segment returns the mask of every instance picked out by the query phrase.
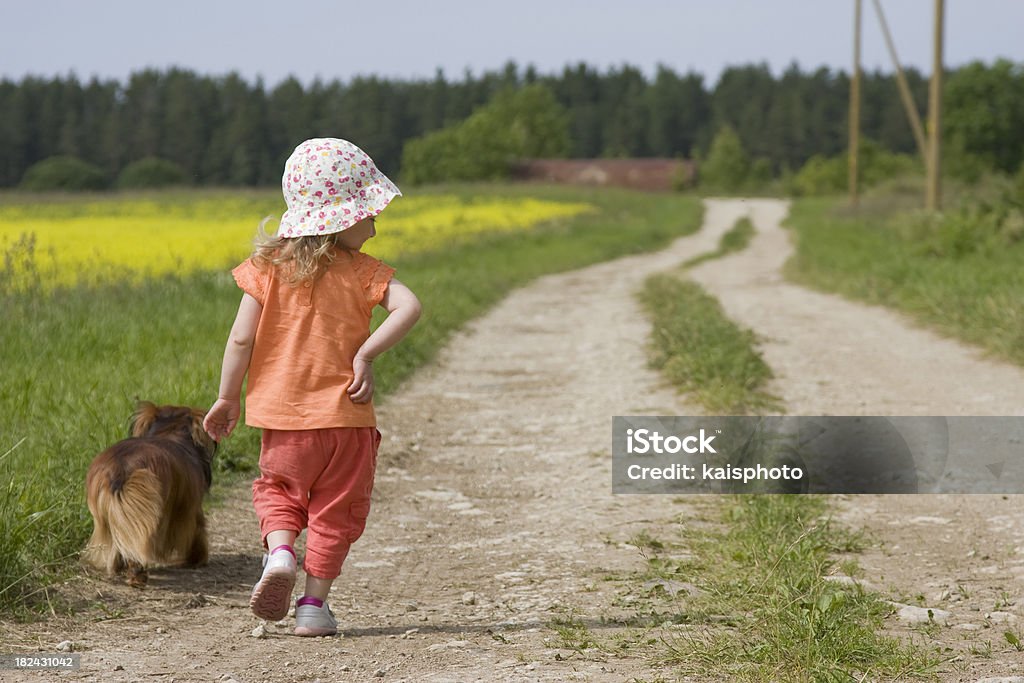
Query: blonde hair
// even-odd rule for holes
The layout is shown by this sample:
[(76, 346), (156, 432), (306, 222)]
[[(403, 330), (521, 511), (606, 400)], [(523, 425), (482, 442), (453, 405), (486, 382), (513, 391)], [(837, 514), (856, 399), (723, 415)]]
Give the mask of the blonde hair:
[(254, 250), (251, 258), (258, 267), (266, 268), (270, 266), (279, 268), (286, 283), (293, 286), (317, 280), (334, 260), (339, 233), (284, 238), (266, 233), (265, 226), (274, 217), (266, 217), (260, 222), (257, 235), (254, 241)]

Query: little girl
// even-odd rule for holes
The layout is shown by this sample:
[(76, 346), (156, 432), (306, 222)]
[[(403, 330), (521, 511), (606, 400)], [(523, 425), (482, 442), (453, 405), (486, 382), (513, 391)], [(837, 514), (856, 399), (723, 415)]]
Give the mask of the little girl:
[[(216, 441), (230, 434), (239, 420), (241, 384), (247, 372), (246, 424), (263, 429), (259, 463), (261, 476), (253, 482), (253, 501), (267, 553), (262, 576), (253, 589), (250, 606), (256, 617), (278, 621), (287, 615), (296, 576), (295, 538), (308, 528), (304, 569), (307, 576), (304, 595), (296, 601), (296, 636), (334, 635), (338, 627), (326, 599), (351, 545), (362, 534), (367, 519), (380, 437), (371, 400), (374, 391), (373, 360), (404, 337), (420, 316), (420, 303), (412, 292), (392, 276), (395, 270), (359, 250), (375, 233), (375, 218), (400, 191), (360, 148), (342, 139), (323, 138), (303, 141), (287, 160), (282, 185), (287, 205), (276, 236), (268, 237), (261, 228), (253, 255), (232, 271), (243, 294), (225, 351), (218, 399), (205, 417), (204, 428)], [(372, 308), (380, 303), (390, 314), (372, 335), (369, 331)]]

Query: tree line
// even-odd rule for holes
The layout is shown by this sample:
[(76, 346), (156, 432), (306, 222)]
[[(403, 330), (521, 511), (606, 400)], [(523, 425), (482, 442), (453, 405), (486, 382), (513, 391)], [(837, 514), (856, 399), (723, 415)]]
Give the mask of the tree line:
[[(0, 81), (0, 187), (16, 186), (34, 163), (61, 154), (97, 165), (111, 180), (131, 162), (154, 157), (176, 163), (196, 185), (272, 185), (278, 183), (284, 159), (300, 140), (317, 135), (350, 138), (369, 152), (385, 172), (398, 176), (405, 142), (462, 121), (501, 92), (540, 83), (565, 110), (569, 131), (568, 157), (697, 157), (705, 154), (717, 132), (726, 127), (735, 131), (747, 153), (777, 174), (797, 169), (812, 157), (842, 154), (847, 142), (849, 76), (823, 67), (806, 73), (794, 65), (776, 77), (765, 64), (728, 67), (713, 86), (703, 76), (660, 66), (651, 78), (628, 64), (602, 72), (583, 63), (565, 67), (560, 73), (544, 75), (510, 62), (502, 69), (450, 80), (439, 70), (433, 79), (405, 80), (359, 77), (348, 82), (319, 80), (306, 87), (292, 77), (270, 88), (259, 80), (251, 84), (238, 75), (211, 76), (180, 69), (139, 71), (123, 82), (94, 79), (83, 83), (73, 76)], [(947, 123), (960, 149), (980, 166), (1015, 172), (1024, 156), (1024, 75), (1018, 65), (1001, 60), (991, 65), (976, 63), (951, 72), (946, 80)], [(863, 75), (862, 134), (894, 153), (916, 153), (915, 142), (890, 73), (870, 72)], [(905, 75), (920, 112), (926, 110), (927, 77), (911, 68)]]

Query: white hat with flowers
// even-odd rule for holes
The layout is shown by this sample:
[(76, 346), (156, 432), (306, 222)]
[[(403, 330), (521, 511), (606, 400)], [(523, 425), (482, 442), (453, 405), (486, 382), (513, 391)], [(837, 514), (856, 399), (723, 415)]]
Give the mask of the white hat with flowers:
[(281, 218), (277, 236), (285, 238), (336, 233), (347, 229), (362, 219), (378, 215), (401, 192), (395, 184), (377, 169), (372, 159), (362, 150), (351, 142), (335, 138), (313, 138), (300, 143), (287, 160), (282, 181), (282, 188), (288, 209)]

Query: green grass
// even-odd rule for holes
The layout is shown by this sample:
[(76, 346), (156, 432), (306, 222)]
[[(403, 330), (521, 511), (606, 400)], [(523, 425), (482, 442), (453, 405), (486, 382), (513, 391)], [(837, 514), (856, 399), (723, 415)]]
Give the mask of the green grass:
[(578, 654), (582, 654), (591, 649), (600, 649), (601, 645), (596, 638), (581, 619), (570, 613), (566, 616), (555, 618), (546, 625), (557, 634), (560, 640), (557, 646), (563, 649), (571, 650)]
[(707, 261), (723, 257), (729, 254), (745, 249), (755, 234), (755, 230), (751, 221), (747, 216), (736, 221), (733, 227), (723, 234), (715, 251), (697, 255), (683, 264), (684, 267), (693, 267)]
[[(0, 532), (4, 550), (0, 555), (0, 611), (20, 612), (45, 602), (45, 587), (57, 577), (77, 571), (76, 560), (92, 526), (84, 501), (84, 475), (94, 455), (126, 434), (127, 421), (136, 399), (207, 406), (215, 397), (224, 343), (241, 294), (226, 270), (181, 277), (166, 277), (131, 286), (120, 283), (17, 295), (0, 291), (0, 478)], [(532, 196), (590, 202), (599, 210), (589, 215), (549, 222), (527, 232), (482, 238), (476, 242), (394, 261), (400, 279), (414, 290), (423, 302), (424, 316), (409, 337), (375, 364), (379, 397), (390, 393), (415, 369), (432, 358), (454, 331), (498, 302), (510, 290), (538, 276), (659, 247), (700, 227), (701, 207), (695, 198), (604, 190), (580, 190), (530, 186), (484, 185), (430, 188), (421, 192), (471, 195)], [(252, 476), (259, 448), (259, 431), (242, 426), (222, 447), (216, 457), (218, 487)], [(178, 191), (173, 195), (187, 201), (189, 194)]]
[[(648, 277), (639, 295), (652, 322), (652, 334), (648, 362), (681, 391), (690, 395), (712, 414), (740, 414), (782, 410), (780, 401), (764, 389), (765, 385), (772, 377), (772, 372), (756, 349), (756, 337), (752, 331), (741, 328), (727, 317), (716, 299), (707, 294), (699, 285), (674, 274), (664, 273)], [(742, 218), (722, 236), (717, 250), (691, 258), (683, 267), (689, 267), (745, 248), (755, 232), (749, 218)]]
[[(643, 646), (658, 660), (675, 668), (680, 674), (716, 680), (767, 682), (898, 680), (928, 677), (940, 662), (922, 649), (879, 635), (889, 607), (878, 598), (857, 588), (828, 583), (824, 578), (833, 568), (835, 554), (857, 548), (857, 539), (824, 518), (826, 498), (776, 495), (729, 498), (720, 525), (687, 528), (684, 546), (690, 553), (687, 560), (671, 560), (677, 545), (641, 533), (632, 540), (648, 560), (648, 571), (636, 581), (695, 582), (703, 592), (680, 603), (679, 598), (660, 591), (651, 599), (667, 602), (636, 618), (641, 622), (678, 625), (658, 640), (643, 636)], [(690, 393), (711, 412), (734, 414), (780, 407), (778, 400), (763, 390), (772, 373), (755, 349), (756, 337), (728, 320), (717, 301), (695, 284), (673, 274), (659, 274), (648, 279), (641, 296), (654, 322), (651, 360), (677, 387)], [(723, 238), (716, 251), (692, 259), (686, 267), (745, 248), (755, 232), (749, 220), (741, 219)], [(851, 559), (842, 563), (845, 572), (857, 571)]]
[(660, 274), (648, 278), (640, 295), (653, 324), (650, 363), (681, 391), (686, 392), (711, 413), (729, 415), (781, 409), (780, 402), (763, 388), (773, 373), (755, 349), (756, 338), (752, 331), (739, 327), (726, 316), (717, 300), (709, 295), (698, 284), (667, 274)]
[(1024, 365), (1024, 283), (1024, 243), (1014, 231), (1013, 218), (996, 227), (985, 216), (970, 209), (952, 209), (941, 221), (882, 202), (880, 208), (869, 203), (857, 212), (842, 208), (841, 199), (808, 199), (795, 202), (787, 223), (797, 234), (797, 251), (784, 270), (788, 278), (797, 283), (859, 300), (895, 308), (942, 333), (976, 344), (998, 357)]
[[(751, 681), (756, 683), (929, 679), (940, 660), (922, 649), (879, 634), (890, 608), (876, 596), (858, 588), (829, 582), (823, 578), (833, 570), (836, 555), (859, 549), (859, 540), (824, 517), (827, 501), (817, 496), (774, 496), (727, 497), (719, 524), (688, 528), (681, 544), (665, 542), (665, 551), (648, 554), (648, 570), (633, 583), (660, 579), (695, 583), (703, 592), (697, 596), (652, 594), (657, 623), (669, 622), (682, 625), (661, 638), (651, 655), (684, 675), (697, 675), (703, 680)], [(674, 561), (671, 554), (680, 545), (692, 553), (692, 559)]]

